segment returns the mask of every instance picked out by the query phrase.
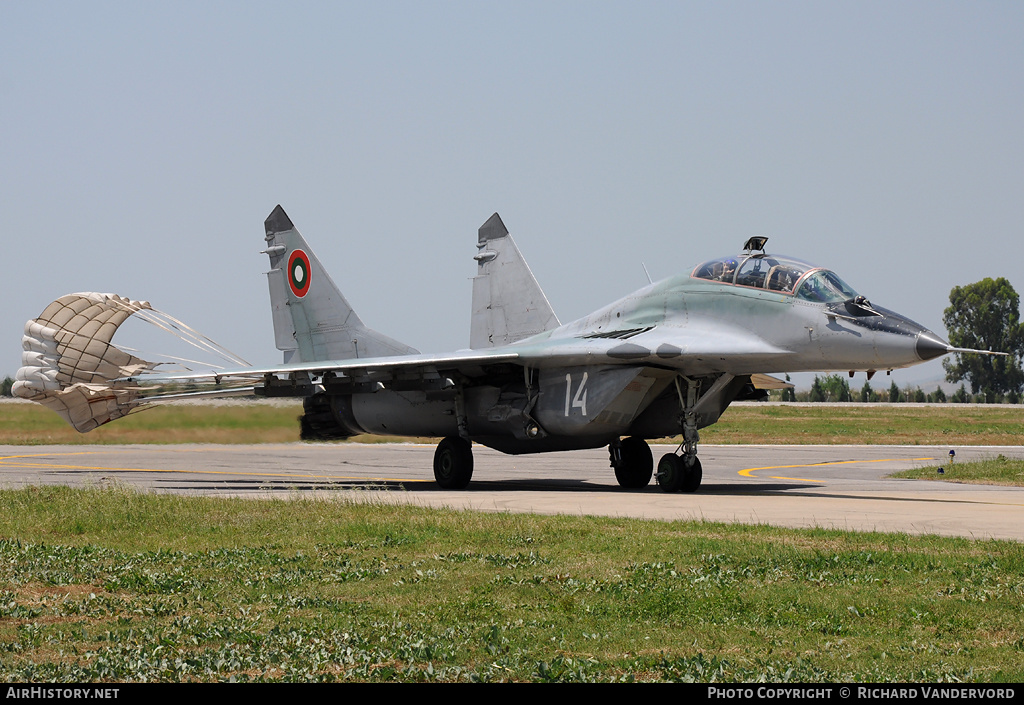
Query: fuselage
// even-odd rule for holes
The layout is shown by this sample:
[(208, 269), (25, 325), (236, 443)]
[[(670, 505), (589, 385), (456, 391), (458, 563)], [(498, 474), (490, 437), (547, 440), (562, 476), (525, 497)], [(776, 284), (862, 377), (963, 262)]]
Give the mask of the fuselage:
[(513, 454), (603, 446), (625, 436), (653, 438), (679, 434), (684, 401), (680, 379), (694, 386), (693, 422), (697, 428), (715, 423), (731, 402), (738, 398), (757, 398), (750, 375), (809, 371), (874, 371), (910, 366), (945, 353), (948, 346), (927, 329), (895, 312), (873, 306), (832, 272), (785, 256), (750, 255), (711, 261), (641, 289), (589, 315), (545, 332), (494, 350), (518, 355), (517, 363), (465, 387), (431, 393), (384, 390), (375, 394), (332, 398), (335, 415), (347, 419), (351, 428), (372, 433), (445, 436), (459, 433), (456, 416), (463, 414), (466, 432), (474, 440)]
[[(762, 253), (766, 238), (749, 238), (744, 255), (710, 260), (683, 273), (645, 287), (571, 323), (562, 325), (497, 213), (478, 230), (469, 350), (426, 355), (364, 325), (280, 205), (264, 222), (275, 344), (284, 354), (284, 364), (261, 368), (246, 365), (200, 373), (169, 374), (111, 344), (112, 334), (125, 319), (152, 307), (110, 294), (74, 294), (59, 298), (26, 325), (25, 350), (14, 393), (50, 406), (82, 433), (150, 403), (196, 396), (252, 392), (263, 397), (303, 397), (302, 439), (339, 439), (361, 434), (443, 437), (434, 458), (435, 477), (443, 488), (462, 489), (473, 473), (473, 441), (513, 454), (608, 446), (617, 481), (624, 487), (643, 487), (653, 476), (653, 459), (646, 439), (680, 436), (679, 455), (668, 453), (658, 464), (658, 483), (667, 491), (695, 491), (702, 475), (697, 455), (698, 430), (716, 422), (734, 400), (764, 398), (766, 390), (785, 384), (771, 374), (806, 371), (871, 371), (909, 366), (952, 352), (979, 352), (954, 348), (918, 324), (890, 310), (874, 306), (831, 271), (790, 257)], [(211, 342), (188, 331), (206, 349)]]
[[(918, 364), (946, 353), (949, 346), (929, 330), (899, 313), (872, 305), (829, 270), (781, 256), (753, 255), (743, 258), (725, 258), (704, 263), (687, 272), (647, 286), (587, 316), (513, 346), (527, 348), (549, 347), (555, 342), (615, 340), (621, 344), (607, 347), (606, 355), (635, 364), (644, 362), (680, 370), (685, 374), (765, 374), (810, 371), (866, 371), (894, 369)], [(731, 274), (712, 276), (729, 262), (736, 263)], [(761, 264), (760, 272), (752, 271), (755, 264)], [(777, 274), (785, 270), (787, 279)]]

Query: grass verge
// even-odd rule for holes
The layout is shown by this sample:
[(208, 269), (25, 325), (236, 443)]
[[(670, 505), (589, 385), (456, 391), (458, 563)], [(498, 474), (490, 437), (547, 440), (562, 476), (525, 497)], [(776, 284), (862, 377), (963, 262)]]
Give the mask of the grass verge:
[(482, 514), (370, 503), (303, 499), (254, 501), (141, 494), (130, 490), (48, 487), (0, 492), (0, 679), (10, 682), (277, 680), (397, 681), (918, 681), (1021, 681), (1024, 677), (1024, 545), (1006, 542), (619, 519)]
[[(963, 405), (869, 404), (841, 406), (736, 404), (729, 408), (717, 424), (701, 430), (701, 442), (716, 444), (876, 444), (923, 445), (1018, 445), (1024, 437), (1024, 414), (1019, 407), (994, 405)], [(302, 414), (301, 404), (269, 404), (253, 402), (224, 405), (180, 404), (157, 406), (114, 422), (86, 434), (78, 434), (55, 413), (37, 404), (0, 403), (0, 445), (178, 443), (275, 443), (299, 441), (298, 417)], [(396, 440), (384, 437), (360, 436), (353, 440), (363, 442)]]
[[(995, 457), (976, 462), (956, 462), (940, 466), (935, 465), (898, 472), (892, 477), (934, 480), (957, 483), (1014, 486), (1024, 486), (1024, 460), (1008, 458), (1001, 454)], [(941, 466), (942, 472), (938, 471)]]

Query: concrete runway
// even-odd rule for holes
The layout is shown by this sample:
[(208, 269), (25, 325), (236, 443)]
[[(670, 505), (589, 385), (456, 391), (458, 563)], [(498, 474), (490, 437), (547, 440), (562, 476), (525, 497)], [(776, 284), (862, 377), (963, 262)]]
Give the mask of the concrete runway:
[[(154, 446), (0, 446), (0, 486), (7, 488), (49, 484), (96, 486), (118, 483), (156, 492), (249, 497), (286, 497), (307, 493), (365, 500), (493, 511), (599, 515), (664, 520), (690, 519), (797, 527), (828, 527), (856, 530), (1024, 540), (1024, 489), (885, 478), (891, 472), (914, 467), (948, 467), (949, 446), (700, 446), (704, 482), (696, 494), (664, 494), (654, 482), (643, 490), (624, 491), (616, 485), (606, 449), (510, 457), (476, 445), (474, 480), (466, 491), (444, 491), (432, 481), (433, 446), (400, 444), (293, 444), (239, 446), (191, 445)], [(1024, 447), (956, 447), (957, 462), (1002, 455), (1024, 459)], [(653, 447), (655, 462), (673, 447)]]

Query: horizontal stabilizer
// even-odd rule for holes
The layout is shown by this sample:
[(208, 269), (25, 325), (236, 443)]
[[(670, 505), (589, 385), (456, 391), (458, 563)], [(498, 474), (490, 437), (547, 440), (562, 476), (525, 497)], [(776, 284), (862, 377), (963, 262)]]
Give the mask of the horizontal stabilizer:
[(754, 374), (750, 376), (751, 380), (754, 387), (761, 390), (773, 390), (790, 389), (795, 388), (793, 384), (769, 375), (763, 374)]

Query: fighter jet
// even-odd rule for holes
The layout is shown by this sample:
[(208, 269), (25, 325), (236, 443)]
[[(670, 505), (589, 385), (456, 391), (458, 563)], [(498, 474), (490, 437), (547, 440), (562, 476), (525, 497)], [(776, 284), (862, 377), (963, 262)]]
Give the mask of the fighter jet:
[(91, 309), (119, 311), (121, 316), (150, 310), (149, 304), (96, 293), (58, 300), (26, 328), (26, 357), (13, 392), (57, 408), (78, 430), (87, 430), (149, 403), (182, 396), (181, 385), (207, 382), (215, 395), (234, 385), (263, 397), (302, 397), (301, 437), (310, 440), (342, 439), (362, 434), (441, 437), (432, 462), (436, 481), (445, 489), (464, 489), (473, 478), (473, 442), (513, 455), (608, 446), (615, 479), (624, 489), (648, 486), (655, 468), (648, 440), (681, 435), (680, 447), (657, 462), (657, 484), (666, 492), (696, 492), (703, 471), (698, 456), (699, 430), (717, 422), (732, 401), (765, 398), (766, 390), (786, 385), (770, 375), (806, 371), (874, 372), (910, 366), (959, 350), (905, 316), (875, 305), (830, 270), (787, 256), (765, 253), (766, 237), (749, 238), (740, 254), (708, 260), (670, 278), (655, 282), (578, 320), (561, 324), (497, 212), (478, 231), (469, 349), (438, 355), (424, 354), (364, 325), (282, 208), (278, 205), (264, 223), (275, 346), (285, 354), (281, 365), (260, 369), (244, 365), (207, 374), (160, 375), (155, 366), (125, 353), (102, 369), (76, 352), (71, 373), (61, 371), (60, 356), (89, 347)]

